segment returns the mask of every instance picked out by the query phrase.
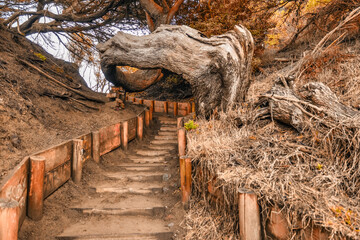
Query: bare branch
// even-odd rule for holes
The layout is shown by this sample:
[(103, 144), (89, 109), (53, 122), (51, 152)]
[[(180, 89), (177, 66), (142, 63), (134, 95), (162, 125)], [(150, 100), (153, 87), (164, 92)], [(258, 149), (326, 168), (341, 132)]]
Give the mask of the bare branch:
[(171, 8), (167, 16), (167, 23), (170, 23), (171, 20), (179, 9), (184, 0), (177, 0), (173, 6)]
[(163, 8), (152, 0), (140, 0), (141, 5), (151, 17), (156, 19), (160, 17), (163, 13)]

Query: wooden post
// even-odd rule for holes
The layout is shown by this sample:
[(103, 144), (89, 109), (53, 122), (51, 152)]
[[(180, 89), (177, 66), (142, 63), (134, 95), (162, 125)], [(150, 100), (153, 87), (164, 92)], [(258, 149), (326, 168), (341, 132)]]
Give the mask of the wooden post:
[(164, 113), (168, 114), (168, 103), (166, 100), (164, 103)]
[(92, 154), (93, 160), (97, 163), (101, 162), (100, 161), (100, 136), (99, 131), (94, 131), (96, 132), (92, 132)]
[(260, 215), (259, 206), (257, 202), (257, 198), (256, 194), (252, 191), (245, 189), (239, 189), (239, 218), (240, 240), (261, 240), (261, 232)]
[(125, 121), (121, 123), (121, 140), (122, 146), (124, 150), (127, 150), (128, 146), (128, 121)]
[(32, 219), (36, 221), (40, 220), (42, 218), (43, 214), (44, 189), (45, 166), (45, 158), (37, 156), (30, 156), (30, 168), (29, 185), (28, 202), (27, 215)]
[(186, 156), (181, 156), (180, 159), (180, 182), (182, 197), (182, 202), (183, 204), (186, 203), (186, 171), (185, 162)]
[(182, 128), (184, 125), (184, 118), (183, 117), (179, 117), (178, 119), (177, 117), (177, 128)]
[(175, 102), (173, 104), (173, 110), (174, 116), (177, 116), (178, 114), (178, 104), (179, 103)]
[(191, 178), (192, 169), (191, 162), (191, 158), (188, 158), (188, 156), (185, 160), (185, 177), (186, 181), (185, 185), (186, 193), (186, 202), (188, 202), (190, 198), (191, 192), (192, 176)]
[(186, 115), (190, 114), (192, 109), (191, 103), (189, 102), (187, 102), (187, 114)]
[(82, 174), (82, 165), (83, 147), (83, 140), (75, 139), (73, 141), (73, 150), (72, 169), (72, 180), (76, 183), (80, 183)]
[(150, 106), (150, 121), (154, 120), (153, 119), (154, 105), (154, 100), (152, 100)]
[(18, 238), (19, 223), (20, 213), (19, 203), (18, 202), (14, 200), (10, 200), (0, 199), (0, 239), (7, 240), (17, 240)]
[(143, 104), (143, 99), (139, 99), (139, 104)]
[(178, 131), (178, 150), (179, 156), (183, 156), (186, 155), (186, 132), (185, 128), (179, 128)]
[(150, 111), (149, 110), (145, 110), (145, 126), (148, 127), (150, 126)]
[[(286, 240), (290, 238), (290, 234), (286, 218), (285, 217), (280, 208), (276, 206), (275, 206), (271, 208), (270, 212), (270, 216), (266, 226), (266, 231), (279, 240)], [(321, 239), (319, 238), (313, 238), (316, 239)]]
[(139, 140), (143, 140), (143, 136), (144, 122), (144, 118), (142, 114), (139, 116), (137, 116), (137, 136)]
[(195, 113), (196, 111), (196, 109), (195, 102), (190, 103), (192, 104), (192, 112)]

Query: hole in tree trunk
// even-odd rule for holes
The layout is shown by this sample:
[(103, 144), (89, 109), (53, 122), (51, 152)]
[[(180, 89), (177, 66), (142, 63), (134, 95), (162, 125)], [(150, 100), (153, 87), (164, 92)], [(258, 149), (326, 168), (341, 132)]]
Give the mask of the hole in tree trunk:
[(192, 90), (191, 86), (182, 76), (164, 69), (161, 70), (164, 76), (161, 80), (148, 88), (142, 92), (135, 94), (147, 99), (162, 100), (178, 100), (190, 98), (192, 97)]

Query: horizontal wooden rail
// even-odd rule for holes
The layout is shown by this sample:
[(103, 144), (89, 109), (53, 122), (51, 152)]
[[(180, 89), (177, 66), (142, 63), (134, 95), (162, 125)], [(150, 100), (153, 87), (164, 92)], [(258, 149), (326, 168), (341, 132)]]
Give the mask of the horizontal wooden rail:
[(144, 126), (149, 127), (152, 117), (150, 113), (145, 107), (142, 113), (127, 120), (100, 129), (91, 133), (85, 134), (73, 139), (39, 152), (35, 153), (29, 157), (25, 157), (4, 179), (0, 185), (0, 239), (17, 239), (17, 233), (26, 216), (26, 214), (34, 220), (41, 220), (43, 213), (43, 200), (50, 195), (71, 178), (76, 182), (80, 182), (82, 173), (82, 166), (87, 160), (92, 159), (99, 164), (101, 156), (122, 145), (126, 144), (138, 136), (141, 140)]

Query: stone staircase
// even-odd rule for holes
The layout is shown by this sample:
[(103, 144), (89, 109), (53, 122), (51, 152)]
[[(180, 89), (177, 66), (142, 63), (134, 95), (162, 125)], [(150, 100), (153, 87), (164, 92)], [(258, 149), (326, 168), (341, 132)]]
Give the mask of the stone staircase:
[(76, 223), (65, 229), (61, 235), (57, 236), (57, 239), (80, 239), (145, 240), (165, 240), (172, 239), (174, 234), (172, 230), (172, 225), (164, 219), (168, 208), (167, 203), (167, 199), (174, 197), (180, 199), (180, 195), (174, 196), (173, 192), (174, 186), (171, 186), (169, 181), (172, 177), (170, 173), (171, 168), (177, 160), (177, 134), (176, 119), (163, 116), (158, 117), (160, 124), (160, 128), (157, 133), (153, 134), (138, 147), (130, 147), (126, 154), (126, 159), (111, 159), (111, 161), (107, 161), (103, 167), (103, 177), (88, 184), (91, 191), (95, 191), (95, 196), (85, 201), (70, 207), (79, 211), (83, 214), (87, 214), (90, 216)]

